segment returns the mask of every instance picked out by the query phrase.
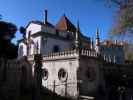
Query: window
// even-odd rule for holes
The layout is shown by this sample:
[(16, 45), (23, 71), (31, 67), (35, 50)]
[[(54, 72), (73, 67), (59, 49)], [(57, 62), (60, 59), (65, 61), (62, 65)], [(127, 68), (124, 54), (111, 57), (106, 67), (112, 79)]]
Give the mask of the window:
[(42, 72), (42, 78), (45, 80), (49, 79), (48, 78), (48, 70), (47, 69), (43, 69)]
[(60, 50), (58, 45), (55, 45), (53, 48), (53, 52), (59, 52)]
[(67, 80), (67, 77), (68, 75), (65, 69), (61, 68), (58, 73), (58, 76), (59, 80), (63, 82)]

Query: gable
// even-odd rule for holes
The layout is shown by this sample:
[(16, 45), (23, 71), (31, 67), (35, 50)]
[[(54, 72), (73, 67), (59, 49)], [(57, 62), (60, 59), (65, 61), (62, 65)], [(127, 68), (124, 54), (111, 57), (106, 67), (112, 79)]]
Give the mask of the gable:
[(33, 34), (34, 34), (42, 30), (41, 29), (42, 26), (38, 24), (34, 23), (30, 23), (26, 28), (26, 37), (28, 37), (29, 32), (31, 36)]

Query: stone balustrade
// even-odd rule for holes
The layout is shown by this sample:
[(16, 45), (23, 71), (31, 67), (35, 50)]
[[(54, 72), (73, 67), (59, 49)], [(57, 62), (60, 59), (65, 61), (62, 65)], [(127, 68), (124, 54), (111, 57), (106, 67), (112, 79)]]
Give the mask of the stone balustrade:
[(51, 58), (55, 59), (53, 58), (67, 57), (72, 57), (82, 55), (80, 56), (94, 57), (98, 57), (98, 54), (94, 51), (86, 49), (76, 49), (72, 50), (66, 50), (61, 52), (53, 53), (49, 53), (48, 55), (44, 56), (43, 56), (46, 60), (48, 58), (49, 59), (53, 59)]
[(98, 57), (98, 54), (94, 51), (85, 49), (81, 49), (81, 55), (87, 56), (90, 57)]
[(115, 56), (111, 57), (110, 55), (103, 55), (103, 60), (106, 62), (112, 63), (116, 63), (116, 57)]
[[(43, 59), (45, 60), (50, 59), (56, 59), (69, 58), (79, 56), (83, 56), (97, 58), (99, 57), (98, 52), (97, 54), (94, 50), (88, 49), (72, 49), (74, 50), (71, 49), (69, 50), (65, 50), (61, 52), (52, 53), (54, 52), (47, 54), (49, 55), (43, 55)], [(116, 57), (115, 56), (113, 57), (109, 55), (102, 55), (102, 58), (100, 59), (102, 59), (106, 62), (112, 63), (116, 63)], [(34, 55), (30, 55), (29, 57), (28, 55), (28, 60), (32, 61), (33, 59), (34, 61)]]
[[(43, 58), (44, 60), (49, 59), (54, 59), (58, 58), (61, 59), (62, 58), (73, 57), (81, 55), (82, 56), (91, 57), (98, 58), (99, 57), (98, 52), (97, 54), (94, 50), (86, 49), (73, 49), (75, 50), (69, 49), (71, 50), (65, 50), (61, 52), (52, 53), (54, 52), (47, 54), (49, 55), (43, 55)], [(106, 62), (112, 63), (116, 63), (116, 57), (114, 57), (116, 56), (112, 57), (109, 55), (103, 55), (103, 58), (100, 59), (102, 59)], [(28, 55), (28, 60), (32, 61), (33, 59), (34, 61), (34, 55), (30, 55), (29, 57)]]
[(74, 50), (66, 50), (61, 52), (53, 53), (49, 53), (48, 55), (44, 55), (43, 58), (46, 59), (51, 59), (63, 57), (72, 57), (77, 56), (78, 51), (76, 49)]

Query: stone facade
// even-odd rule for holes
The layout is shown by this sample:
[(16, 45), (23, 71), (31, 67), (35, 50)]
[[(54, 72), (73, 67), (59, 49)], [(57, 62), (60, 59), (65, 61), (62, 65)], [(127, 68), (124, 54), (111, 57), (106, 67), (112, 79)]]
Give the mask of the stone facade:
[[(42, 86), (43, 86), (47, 88), (53, 92), (57, 93), (58, 95), (70, 97), (74, 98), (78, 98), (79, 95), (84, 95), (94, 97), (97, 95), (97, 92), (100, 86), (104, 87), (103, 82), (103, 76), (101, 71), (102, 65), (102, 64), (98, 59), (98, 55), (95, 51), (84, 49), (76, 49), (72, 50), (69, 50), (61, 52), (56, 53), (52, 53), (46, 56), (43, 56), (43, 64), (42, 68), (43, 72), (42, 77)], [(32, 61), (32, 59), (28, 59), (31, 61)]]

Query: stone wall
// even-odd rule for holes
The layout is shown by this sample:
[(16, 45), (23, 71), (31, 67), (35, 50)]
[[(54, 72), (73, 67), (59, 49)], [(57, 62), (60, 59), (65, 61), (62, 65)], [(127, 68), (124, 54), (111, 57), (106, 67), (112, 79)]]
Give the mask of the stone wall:
[[(43, 69), (47, 69), (48, 73), (48, 78), (46, 79), (42, 78), (42, 85), (52, 91), (57, 93), (58, 95), (65, 96), (77, 97), (78, 94), (77, 89), (77, 74), (76, 74), (78, 66), (79, 66), (78, 57), (77, 55), (73, 56), (69, 56), (69, 58), (66, 57), (62, 58), (58, 57), (58, 59), (53, 58), (53, 59), (48, 58), (44, 59), (43, 64)], [(63, 76), (65, 77), (60, 78), (59, 71), (62, 69), (64, 69), (66, 73), (67, 74)]]
[(5, 60), (1, 58), (0, 68), (0, 72), (3, 72), (0, 75), (0, 94), (3, 98), (8, 99), (18, 100), (19, 95), (20, 97), (20, 92), (22, 88), (21, 87), (25, 88), (26, 89), (32, 88), (31, 87), (32, 83), (31, 66), (29, 62), (28, 62), (24, 59), (19, 60), (15, 59), (11, 60)]
[[(99, 58), (100, 57), (92, 57), (80, 56), (80, 66), (78, 70), (80, 71), (77, 72), (78, 78), (77, 80), (80, 80), (79, 87), (79, 91), (80, 93), (78, 94), (83, 95), (89, 96), (101, 98), (97, 96), (99, 95), (99, 92), (100, 91), (104, 92), (104, 88), (105, 84), (103, 76), (103, 72), (102, 69), (103, 65)], [(101, 96), (103, 95), (101, 92)]]
[[(42, 77), (42, 85), (52, 91), (62, 96), (69, 96), (77, 98), (80, 95), (94, 96), (95, 95), (100, 83), (101, 79), (100, 69), (102, 65), (101, 64), (97, 59), (98, 57), (97, 53), (94, 52), (94, 51), (82, 49), (81, 50), (75, 49), (76, 50), (63, 51), (65, 52), (52, 53), (48, 55), (43, 57), (43, 70), (46, 70), (47, 75), (44, 75), (43, 79)], [(67, 75), (67, 76), (66, 80), (62, 81), (59, 77), (59, 73), (60, 69), (64, 69), (66, 71)]]

